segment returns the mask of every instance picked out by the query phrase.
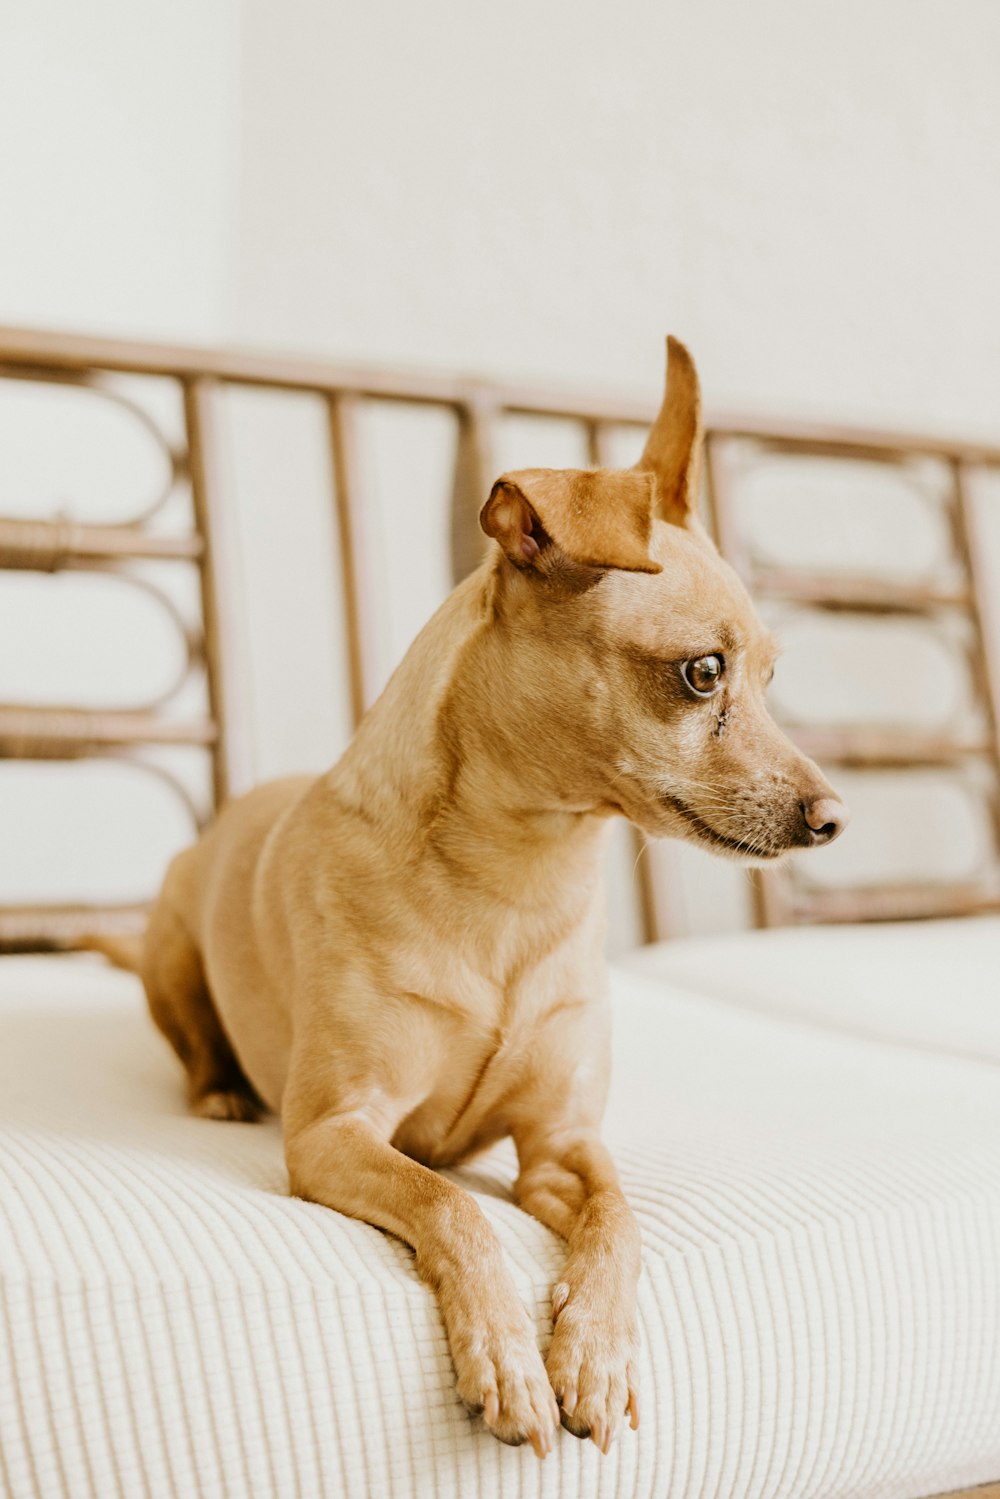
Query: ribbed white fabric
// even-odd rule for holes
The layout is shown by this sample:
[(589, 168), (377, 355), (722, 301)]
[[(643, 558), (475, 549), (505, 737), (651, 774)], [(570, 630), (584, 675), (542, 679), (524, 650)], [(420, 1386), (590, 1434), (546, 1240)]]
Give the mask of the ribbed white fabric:
[(890, 924), (780, 929), (664, 943), (638, 949), (623, 960), (623, 966), (679, 987), (733, 1001), (740, 1007), (857, 1034), (905, 1042), (921, 1048), (1000, 1063), (1000, 916)]
[[(0, 1489), (17, 1499), (197, 1499), (313, 1499), (494, 1499), (765, 1499), (907, 1499), (1000, 1477), (1000, 1082), (995, 1065), (775, 1019), (633, 976), (616, 975), (616, 1078), (607, 1131), (644, 1231), (642, 1428), (621, 1437), (609, 1458), (562, 1432), (548, 1461), (495, 1442), (459, 1406), (439, 1318), (405, 1247), (364, 1225), (287, 1197), (278, 1129), (188, 1119), (173, 1061), (143, 1015), (135, 982), (86, 959), (2, 959), (0, 971)], [(510, 1203), (511, 1154), (504, 1148), (455, 1177), (474, 1190), (503, 1240), (516, 1281), (545, 1332), (549, 1291), (563, 1259), (559, 1242)]]

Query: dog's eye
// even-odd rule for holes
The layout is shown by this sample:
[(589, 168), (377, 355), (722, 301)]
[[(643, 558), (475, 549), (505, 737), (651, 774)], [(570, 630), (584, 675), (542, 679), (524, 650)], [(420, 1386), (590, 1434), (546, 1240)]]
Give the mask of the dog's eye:
[(708, 697), (714, 694), (720, 685), (724, 669), (724, 661), (720, 655), (712, 654), (684, 662), (680, 668), (685, 681), (694, 693), (702, 697)]

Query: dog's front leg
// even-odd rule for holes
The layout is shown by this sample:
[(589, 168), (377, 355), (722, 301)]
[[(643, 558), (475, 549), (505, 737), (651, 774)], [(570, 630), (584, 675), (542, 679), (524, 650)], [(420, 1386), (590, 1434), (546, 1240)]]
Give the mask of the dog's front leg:
[(414, 1247), (418, 1272), (437, 1294), (457, 1375), (457, 1394), (500, 1439), (514, 1446), (529, 1440), (540, 1458), (549, 1452), (559, 1415), (530, 1320), (503, 1263), (501, 1247), (472, 1196), (393, 1148), (379, 1127), (360, 1110), (323, 1116), (290, 1136), (285, 1146), (293, 1193), (385, 1229)]
[(563, 1426), (581, 1438), (589, 1435), (603, 1452), (608, 1452), (623, 1413), (629, 1413), (633, 1429), (638, 1426), (636, 1292), (640, 1266), (640, 1236), (637, 1222), (624, 1196), (611, 1157), (592, 1126), (539, 1129), (538, 1124), (515, 1133), (521, 1170), (514, 1191), (520, 1206), (564, 1237), (570, 1246), (564, 1273), (553, 1294), (554, 1333), (547, 1363), (549, 1376), (561, 1409)]

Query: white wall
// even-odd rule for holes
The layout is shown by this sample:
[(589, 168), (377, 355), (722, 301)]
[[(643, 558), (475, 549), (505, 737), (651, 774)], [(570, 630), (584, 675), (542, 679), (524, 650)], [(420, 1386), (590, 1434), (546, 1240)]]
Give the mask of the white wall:
[(216, 339), (224, 332), (234, 224), (240, 117), (238, 72), (240, 0), (88, 0), (85, 5), (66, 0), (0, 0), (0, 203), (0, 318), (8, 322), (178, 339)]
[(1000, 379), (1000, 8), (991, 0), (809, 0), (595, 5), (523, 0), (492, 6), (433, 0), (420, 5), (245, 0), (243, 46), (244, 143), (231, 325), (239, 336), (363, 360), (548, 376), (649, 393), (660, 381), (661, 333), (674, 328), (697, 350), (711, 404), (996, 433)]

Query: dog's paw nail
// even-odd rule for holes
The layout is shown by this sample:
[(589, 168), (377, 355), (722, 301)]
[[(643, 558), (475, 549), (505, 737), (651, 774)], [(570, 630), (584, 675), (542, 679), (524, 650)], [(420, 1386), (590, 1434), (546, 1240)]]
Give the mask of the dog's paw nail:
[(567, 1283), (563, 1282), (556, 1285), (552, 1294), (552, 1317), (554, 1323), (569, 1299), (570, 1289)]
[(638, 1399), (636, 1393), (630, 1390), (626, 1407), (625, 1412), (630, 1418), (630, 1426), (633, 1431), (637, 1430), (639, 1425), (639, 1410)]
[(610, 1433), (602, 1421), (595, 1421), (592, 1425), (590, 1431), (590, 1438), (602, 1453), (606, 1453), (610, 1445)]
[(564, 1413), (569, 1416), (572, 1416), (576, 1409), (578, 1398), (576, 1388), (568, 1385), (559, 1398), (559, 1403)]
[(534, 1429), (530, 1436), (531, 1445), (537, 1457), (542, 1460), (550, 1453), (552, 1444), (550, 1430), (546, 1427)]

